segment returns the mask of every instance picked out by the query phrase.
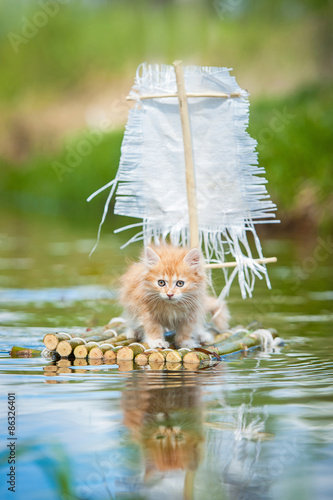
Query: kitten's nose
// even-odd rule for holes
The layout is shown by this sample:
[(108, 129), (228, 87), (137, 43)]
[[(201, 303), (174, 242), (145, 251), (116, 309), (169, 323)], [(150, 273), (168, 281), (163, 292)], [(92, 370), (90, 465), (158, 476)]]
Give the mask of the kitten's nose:
[(172, 292), (168, 292), (167, 295), (169, 298), (170, 300), (172, 298), (174, 294)]

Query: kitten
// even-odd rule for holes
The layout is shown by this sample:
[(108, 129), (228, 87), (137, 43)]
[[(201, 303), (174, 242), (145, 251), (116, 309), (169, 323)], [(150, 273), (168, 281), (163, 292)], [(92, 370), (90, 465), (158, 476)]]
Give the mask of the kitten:
[[(132, 328), (136, 331), (140, 328), (143, 332), (144, 340), (151, 348), (160, 347), (168, 347), (168, 343), (164, 339), (164, 332), (172, 330), (176, 331), (175, 343), (183, 347), (194, 347), (198, 341), (211, 341), (213, 337), (204, 330), (204, 320), (206, 312), (212, 312), (213, 320), (220, 331), (228, 327), (229, 314), (225, 303), (218, 303), (217, 299), (207, 296), (207, 279), (203, 263), (201, 252), (195, 248), (191, 249), (181, 248), (169, 245), (165, 245), (157, 247), (146, 247), (140, 262), (132, 265), (121, 280), (120, 300), (130, 318)], [(132, 331), (128, 336), (134, 336)]]

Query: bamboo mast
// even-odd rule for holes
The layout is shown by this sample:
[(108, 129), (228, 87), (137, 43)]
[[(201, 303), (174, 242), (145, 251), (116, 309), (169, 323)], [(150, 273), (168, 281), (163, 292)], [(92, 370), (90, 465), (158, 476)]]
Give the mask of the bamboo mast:
[(177, 87), (177, 91), (179, 106), (182, 127), (184, 147), (185, 163), (186, 183), (188, 206), (190, 237), (190, 245), (192, 248), (199, 247), (199, 240), (198, 217), (195, 182), (193, 155), (190, 122), (189, 117), (187, 100), (184, 77), (183, 70), (183, 65), (182, 61), (174, 61), (173, 65), (175, 70)]

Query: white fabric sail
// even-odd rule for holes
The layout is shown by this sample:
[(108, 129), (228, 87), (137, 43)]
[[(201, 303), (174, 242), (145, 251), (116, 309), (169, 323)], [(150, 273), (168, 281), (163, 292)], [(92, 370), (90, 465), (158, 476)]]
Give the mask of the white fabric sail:
[[(224, 269), (226, 284), (221, 296), (227, 295), (232, 281), (237, 274), (243, 298), (252, 294), (255, 277), (265, 277), (270, 288), (266, 265), (255, 263), (247, 236), (251, 234), (258, 257), (263, 258), (260, 242), (254, 228), (255, 223), (274, 222), (276, 207), (270, 199), (265, 186), (264, 169), (258, 166), (256, 147), (257, 142), (246, 132), (249, 116), (248, 93), (240, 88), (227, 68), (184, 66), (185, 87), (187, 94), (224, 93), (232, 97), (188, 97), (188, 104), (194, 164), (199, 233), (199, 237), (207, 262), (212, 263), (225, 262), (229, 254), (238, 264), (229, 276), (228, 269)], [(121, 160), (116, 178), (109, 185), (111, 189), (104, 212), (103, 221), (111, 198), (117, 186), (114, 213), (142, 219), (142, 230), (128, 242), (143, 240), (145, 245), (152, 241), (156, 243), (169, 237), (174, 245), (190, 245), (189, 220), (185, 175), (184, 148), (174, 66), (141, 64), (137, 71), (135, 84), (129, 96), (136, 100), (136, 105), (130, 112), (121, 149)], [(149, 95), (159, 95), (175, 93), (175, 97), (143, 98)]]

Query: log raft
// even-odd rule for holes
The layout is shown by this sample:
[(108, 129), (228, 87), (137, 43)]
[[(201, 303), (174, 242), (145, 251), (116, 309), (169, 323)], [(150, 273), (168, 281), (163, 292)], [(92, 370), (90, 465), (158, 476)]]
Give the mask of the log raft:
[(66, 338), (67, 333), (49, 334), (44, 337), (44, 342), (48, 349), (52, 346), (57, 345), (53, 351), (62, 357), (88, 360), (89, 364), (102, 363), (113, 364), (128, 361), (134, 362), (136, 367), (149, 365), (151, 369), (178, 369), (178, 364), (185, 369), (192, 369), (215, 362), (220, 360), (220, 356), (246, 350), (253, 347), (260, 346), (262, 342), (262, 336), (259, 330), (251, 331), (238, 327), (232, 330), (216, 335), (211, 345), (204, 344), (202, 349), (189, 349), (185, 348), (177, 349), (150, 349), (148, 344), (136, 342), (135, 339), (129, 339), (123, 334), (98, 341), (90, 341), (97, 336), (93, 335), (89, 338)]

